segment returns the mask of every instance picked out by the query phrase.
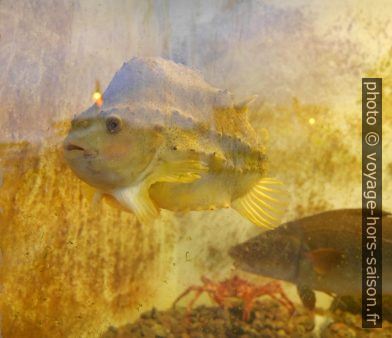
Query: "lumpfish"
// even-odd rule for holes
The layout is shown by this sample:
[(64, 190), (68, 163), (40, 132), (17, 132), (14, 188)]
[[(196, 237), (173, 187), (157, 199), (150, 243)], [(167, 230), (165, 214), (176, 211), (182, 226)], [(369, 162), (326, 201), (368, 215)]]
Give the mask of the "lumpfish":
[(284, 202), (280, 196), (285, 194), (280, 181), (266, 177), (266, 154), (247, 118), (249, 99), (235, 105), (229, 91), (216, 88), (207, 83), (197, 71), (180, 64), (160, 58), (133, 58), (117, 72), (103, 95), (102, 105), (95, 104), (73, 119), (70, 131), (64, 143), (65, 158), (71, 168), (78, 177), (104, 194), (112, 196), (126, 209), (134, 213), (140, 222), (146, 223), (156, 218), (161, 208), (175, 211), (208, 210), (231, 207), (256, 225), (269, 228), (278, 224)]
[[(234, 264), (240, 269), (265, 276), (287, 281), (296, 284), (299, 295), (305, 305), (310, 308), (315, 308), (315, 297), (313, 289), (340, 296), (347, 296), (360, 297), (362, 290), (362, 209), (342, 209), (322, 213), (290, 222), (274, 230), (268, 231), (230, 249), (229, 253), (234, 260)], [(382, 263), (383, 295), (392, 295), (392, 215), (383, 211)]]

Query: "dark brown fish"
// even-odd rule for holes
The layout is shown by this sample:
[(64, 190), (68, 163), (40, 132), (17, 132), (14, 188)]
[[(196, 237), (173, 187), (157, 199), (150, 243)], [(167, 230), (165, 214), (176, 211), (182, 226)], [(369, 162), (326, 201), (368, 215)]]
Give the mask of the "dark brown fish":
[[(340, 296), (361, 296), (362, 285), (362, 209), (341, 209), (322, 213), (290, 222), (274, 230), (268, 231), (230, 249), (230, 254), (238, 268), (250, 272), (261, 275), (291, 282), (296, 284), (301, 298), (306, 306), (313, 308), (315, 304), (315, 298), (313, 289)], [(383, 269), (383, 294), (392, 296), (392, 216), (388, 213), (383, 213), (382, 263)]]

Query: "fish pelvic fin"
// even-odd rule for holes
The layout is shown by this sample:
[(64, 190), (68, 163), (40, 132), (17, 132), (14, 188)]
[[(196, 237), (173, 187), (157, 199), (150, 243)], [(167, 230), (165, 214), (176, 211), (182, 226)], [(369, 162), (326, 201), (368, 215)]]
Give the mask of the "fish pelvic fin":
[(122, 207), (131, 212), (135, 215), (139, 222), (143, 224), (147, 224), (153, 222), (153, 220), (159, 216), (159, 210), (149, 196), (147, 187), (143, 184), (139, 184), (134, 186), (118, 189), (112, 192), (112, 196), (120, 203)]
[(288, 195), (280, 181), (272, 178), (263, 178), (243, 196), (237, 199), (232, 202), (232, 207), (244, 217), (256, 225), (268, 229), (273, 229), (279, 225), (282, 216), (285, 211), (287, 204), (287, 199)]
[(120, 203), (123, 208), (134, 213), (138, 220), (144, 224), (150, 223), (159, 216), (159, 209), (149, 195), (149, 189), (154, 183), (163, 182), (190, 183), (200, 178), (203, 172), (207, 171), (208, 167), (201, 162), (196, 160), (186, 160), (182, 161), (162, 161), (158, 162), (145, 179), (134, 185), (125, 188), (117, 189), (112, 192), (112, 196)]
[(297, 285), (297, 292), (302, 302), (305, 307), (311, 310), (313, 310), (315, 309), (316, 301), (316, 296), (314, 291), (310, 288), (306, 286), (302, 285)]

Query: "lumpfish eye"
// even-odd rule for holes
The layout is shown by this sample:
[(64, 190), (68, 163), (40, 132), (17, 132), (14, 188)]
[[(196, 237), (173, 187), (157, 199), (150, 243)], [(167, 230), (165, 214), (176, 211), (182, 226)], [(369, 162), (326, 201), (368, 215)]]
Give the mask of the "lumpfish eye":
[(116, 133), (120, 131), (122, 127), (122, 122), (121, 120), (118, 116), (112, 115), (106, 118), (106, 124), (107, 130), (111, 133)]

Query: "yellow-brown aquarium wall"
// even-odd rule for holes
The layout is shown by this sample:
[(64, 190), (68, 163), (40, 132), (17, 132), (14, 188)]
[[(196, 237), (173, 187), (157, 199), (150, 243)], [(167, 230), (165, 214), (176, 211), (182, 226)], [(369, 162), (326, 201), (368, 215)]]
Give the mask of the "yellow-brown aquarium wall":
[[(230, 210), (224, 210), (175, 214), (165, 210), (153, 227), (141, 225), (131, 213), (124, 212), (111, 203), (93, 201), (94, 190), (75, 176), (64, 161), (61, 146), (73, 116), (91, 106), (96, 80), (105, 88), (122, 64), (135, 56), (160, 56), (198, 69), (209, 83), (230, 90), (238, 100), (258, 95), (249, 112), (251, 124), (268, 145), (270, 174), (282, 180), (290, 193), (289, 205), (282, 222), (332, 209), (361, 207), (361, 77), (383, 77), (383, 207), (392, 212), (392, 148), (392, 128), (391, 1), (255, 1), (226, 0), (210, 1), (124, 1), (66, 0), (50, 1), (0, 0), (0, 312), (0, 337), (98, 337), (111, 326), (118, 327), (137, 319), (140, 314), (154, 307), (165, 310), (188, 285), (200, 283), (200, 275), (206, 275), (218, 281), (236, 273), (227, 252), (230, 247), (263, 231)], [(293, 285), (286, 284), (286, 291), (298, 303)]]

